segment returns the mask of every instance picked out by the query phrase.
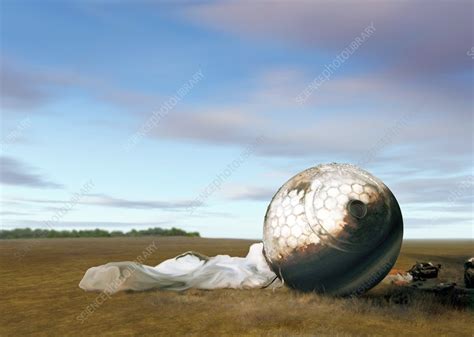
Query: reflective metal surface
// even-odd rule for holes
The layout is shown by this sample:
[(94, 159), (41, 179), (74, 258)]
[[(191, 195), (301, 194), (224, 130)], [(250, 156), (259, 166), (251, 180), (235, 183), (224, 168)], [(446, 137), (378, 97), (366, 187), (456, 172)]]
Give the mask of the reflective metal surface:
[(378, 179), (367, 172), (355, 166), (346, 164), (325, 164), (306, 170), (295, 176), (283, 185), (273, 198), (267, 210), (264, 226), (264, 249), (266, 258), (274, 272), (289, 286), (300, 290), (322, 292), (340, 296), (360, 294), (373, 287), (385, 277), (397, 259), (401, 245), (403, 233), (403, 222), (399, 205), (390, 190)]

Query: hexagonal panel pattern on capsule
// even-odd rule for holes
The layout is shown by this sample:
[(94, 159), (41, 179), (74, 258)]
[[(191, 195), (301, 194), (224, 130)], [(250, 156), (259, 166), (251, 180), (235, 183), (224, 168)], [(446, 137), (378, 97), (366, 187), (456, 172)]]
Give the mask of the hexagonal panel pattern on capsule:
[[(318, 233), (326, 233), (334, 236), (346, 226), (344, 219), (347, 215), (347, 206), (350, 200), (359, 200), (365, 203), (371, 202), (378, 192), (376, 185), (371, 183), (370, 178), (354, 173), (350, 166), (343, 170), (338, 169), (330, 165), (326, 165), (314, 170), (305, 171), (301, 176), (297, 176), (284, 185), (271, 202), (265, 221), (265, 236), (267, 240), (265, 244), (266, 254), (271, 258), (277, 258), (290, 253), (296, 248), (319, 243), (321, 239)], [(302, 188), (297, 184), (291, 184), (292, 180), (300, 180), (308, 183), (306, 188)], [(312, 199), (309, 203), (304, 199), (310, 196)]]
[(275, 255), (277, 251), (289, 253), (298, 246), (310, 244), (315, 237), (309, 237), (313, 232), (309, 226), (304, 211), (304, 190), (293, 189), (281, 191), (274, 199), (267, 214), (265, 230), (267, 236), (272, 238), (266, 246), (266, 253), (271, 256)]
[(352, 176), (349, 172), (333, 171), (329, 171), (322, 174), (317, 178), (319, 182), (314, 193), (314, 199), (312, 205), (316, 220), (316, 226), (319, 225), (326, 231), (335, 234), (343, 229), (345, 225), (344, 219), (347, 215), (347, 205), (350, 200), (359, 200), (368, 204), (370, 200), (369, 193), (375, 193), (375, 188), (356, 176)]

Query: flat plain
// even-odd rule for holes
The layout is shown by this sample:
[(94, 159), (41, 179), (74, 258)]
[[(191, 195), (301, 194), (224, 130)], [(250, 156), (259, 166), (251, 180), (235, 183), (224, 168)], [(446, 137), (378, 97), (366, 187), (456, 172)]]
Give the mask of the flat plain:
[[(124, 292), (115, 294), (96, 305), (99, 293), (86, 293), (77, 286), (88, 267), (114, 261), (136, 260), (151, 244), (157, 247), (146, 260), (145, 264), (154, 265), (189, 250), (197, 251), (207, 255), (228, 254), (234, 256), (245, 256), (252, 241), (244, 240), (173, 237), (142, 237), (138, 238), (86, 238), (66, 239), (0, 240), (1, 295), (0, 300), (0, 336), (274, 336), (473, 336), (474, 309), (468, 304), (454, 304), (442, 297), (424, 293), (404, 290), (394, 286), (379, 285), (360, 298), (335, 298), (309, 293), (300, 293), (289, 289), (219, 290), (210, 291), (192, 290), (179, 293), (166, 291)], [(439, 280), (462, 284), (463, 261), (474, 254), (473, 241), (405, 241), (395, 268), (406, 270), (417, 261), (429, 261), (442, 264)]]

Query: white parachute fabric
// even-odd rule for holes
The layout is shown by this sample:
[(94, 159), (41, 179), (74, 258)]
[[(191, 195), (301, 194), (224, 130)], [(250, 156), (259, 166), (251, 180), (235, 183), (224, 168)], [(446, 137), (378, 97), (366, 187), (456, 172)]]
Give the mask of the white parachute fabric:
[(118, 291), (129, 290), (139, 291), (153, 289), (163, 289), (179, 291), (191, 288), (204, 289), (212, 289), (227, 288), (242, 289), (261, 288), (270, 285), (277, 287), (282, 284), (269, 267), (263, 255), (263, 243), (256, 243), (251, 246), (246, 257), (231, 257), (227, 255), (220, 255), (208, 258), (196, 253), (189, 252), (165, 261), (154, 267), (144, 265), (134, 262), (114, 262), (88, 269), (80, 282), (79, 287), (87, 291), (104, 291), (110, 293), (114, 293)]

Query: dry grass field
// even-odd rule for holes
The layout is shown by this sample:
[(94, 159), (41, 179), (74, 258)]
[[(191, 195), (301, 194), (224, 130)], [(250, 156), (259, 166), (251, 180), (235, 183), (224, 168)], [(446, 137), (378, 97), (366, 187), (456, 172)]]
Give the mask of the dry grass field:
[[(195, 250), (211, 256), (216, 254), (245, 255), (251, 241), (195, 238), (129, 238), (6, 240), (0, 241), (1, 300), (0, 336), (178, 336), (185, 335), (208, 336), (423, 336), (473, 336), (474, 310), (468, 306), (454, 306), (433, 295), (409, 293), (408, 304), (397, 304), (398, 289), (380, 285), (361, 298), (333, 298), (311, 294), (304, 294), (286, 289), (198, 291), (192, 290), (181, 293), (158, 291), (117, 293), (88, 315), (83, 322), (77, 319), (83, 310), (97, 298), (98, 293), (87, 293), (78, 288), (78, 284), (87, 268), (113, 261), (134, 260), (154, 240), (158, 249), (146, 259), (146, 264), (153, 265), (188, 250)], [(407, 270), (416, 260), (429, 260), (444, 265), (439, 279), (462, 283), (462, 263), (466, 257), (473, 255), (473, 242), (406, 241), (396, 267)]]

